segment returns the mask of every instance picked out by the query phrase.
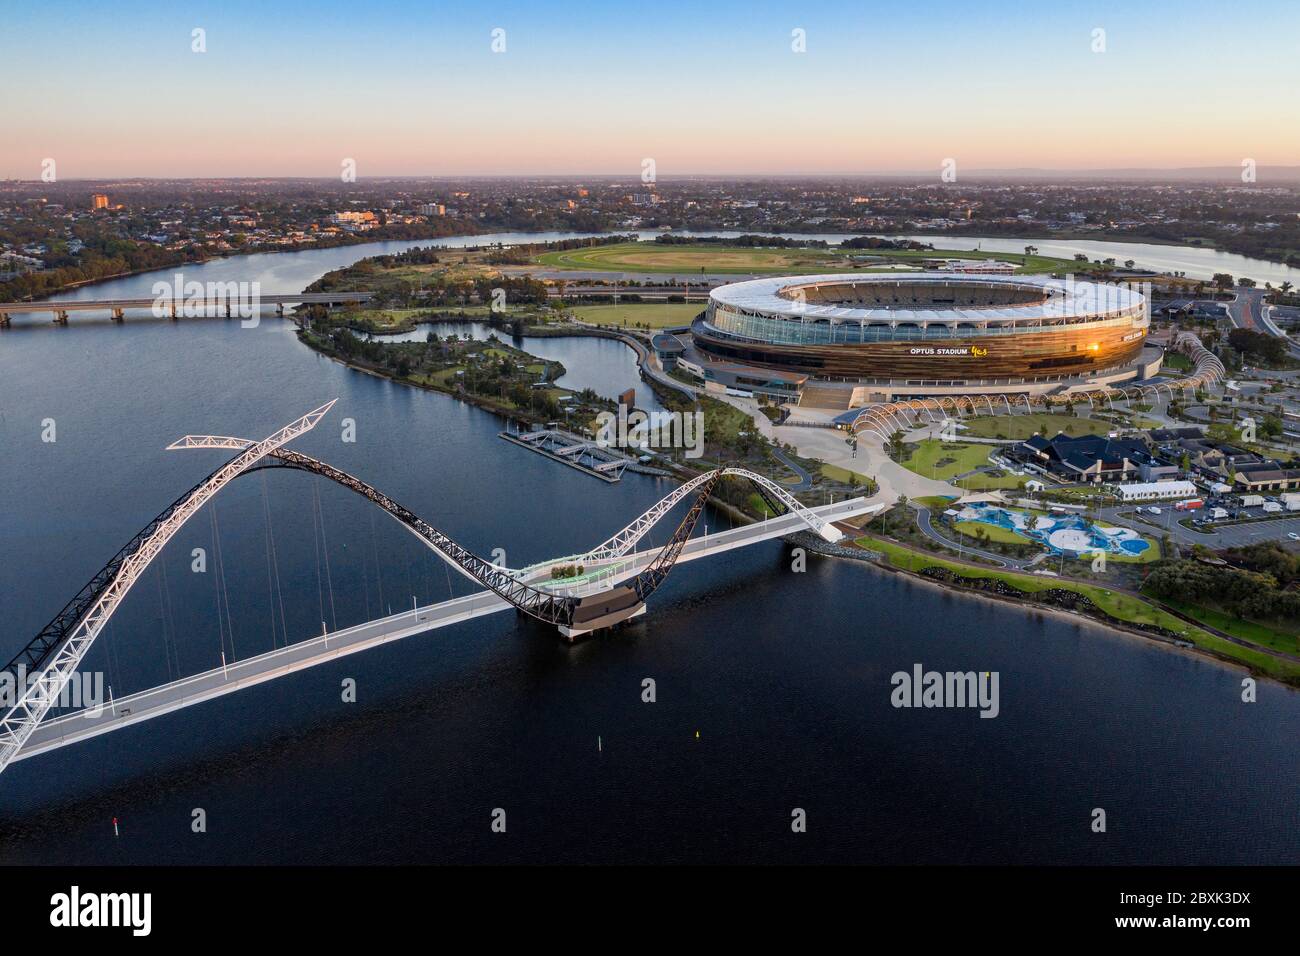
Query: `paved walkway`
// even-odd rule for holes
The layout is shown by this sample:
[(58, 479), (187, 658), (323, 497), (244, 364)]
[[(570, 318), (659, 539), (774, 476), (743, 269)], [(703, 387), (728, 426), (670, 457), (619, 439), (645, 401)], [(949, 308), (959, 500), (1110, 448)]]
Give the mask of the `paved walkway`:
[(780, 448), (774, 446), (773, 453), (777, 460), (796, 473), (799, 477), (799, 482), (786, 486), (787, 490), (792, 492), (809, 490), (812, 486), (812, 477), (802, 465), (792, 459)]
[(962, 555), (975, 555), (990, 561), (1002, 567), (1022, 570), (1029, 567), (1030, 561), (1023, 561), (1003, 555), (981, 550), (949, 538), (938, 531), (932, 524), (930, 509), (924, 506), (912, 506), (916, 510), (918, 527), (929, 538), (947, 547), (956, 548)]
[(888, 457), (883, 448), (859, 436), (856, 457), (848, 442), (846, 433), (838, 429), (791, 426), (775, 426), (760, 412), (756, 400), (727, 395), (713, 395), (719, 399), (748, 414), (762, 435), (772, 441), (793, 446), (800, 457), (816, 459), (869, 477), (878, 483), (878, 491), (867, 500), (876, 503), (894, 504), (901, 494), (911, 499), (927, 496), (962, 496), (966, 491), (947, 482), (926, 478), (910, 471)]

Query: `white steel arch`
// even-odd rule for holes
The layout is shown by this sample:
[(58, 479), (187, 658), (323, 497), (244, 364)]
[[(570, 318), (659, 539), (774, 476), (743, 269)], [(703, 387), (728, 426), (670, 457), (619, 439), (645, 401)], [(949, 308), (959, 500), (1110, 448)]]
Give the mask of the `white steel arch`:
[[(665, 515), (692, 492), (707, 481), (713, 473), (709, 472), (695, 477), (681, 485), (619, 531), (586, 553), (563, 559), (591, 563), (618, 558), (627, 553)], [(744, 478), (768, 491), (828, 542), (835, 543), (843, 537), (843, 533), (804, 506), (785, 489), (778, 484), (763, 476), (741, 468), (728, 467), (722, 469), (722, 474)], [(544, 563), (548, 566), (557, 563), (554, 559)], [(535, 569), (521, 569), (521, 574)]]
[(332, 400), (248, 448), (214, 473), (171, 512), (123, 563), (113, 579), (86, 613), (66, 640), (27, 685), (17, 702), (0, 721), (0, 773), (7, 766), (57, 699), (89, 649), (121, 602), (155, 557), (188, 520), (224, 486), (267, 454), (315, 427), (337, 400)]

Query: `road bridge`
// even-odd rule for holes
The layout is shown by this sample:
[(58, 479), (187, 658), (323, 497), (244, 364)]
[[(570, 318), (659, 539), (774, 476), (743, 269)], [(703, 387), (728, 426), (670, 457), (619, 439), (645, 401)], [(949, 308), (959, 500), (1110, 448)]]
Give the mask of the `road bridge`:
[(184, 315), (203, 314), (222, 314), (228, 318), (241, 314), (241, 310), (257, 310), (265, 306), (275, 306), (277, 314), (283, 315), (285, 306), (317, 304), (329, 307), (370, 301), (374, 292), (288, 293), (240, 293), (240, 283), (211, 283), (212, 289), (205, 285), (203, 294), (154, 296), (148, 297), (71, 300), (48, 300), (0, 303), (0, 326), (8, 326), (13, 315), (50, 313), (57, 324), (66, 324), (71, 312), (107, 312), (115, 321), (123, 321), (128, 310), (148, 310), (160, 317), (178, 318)]

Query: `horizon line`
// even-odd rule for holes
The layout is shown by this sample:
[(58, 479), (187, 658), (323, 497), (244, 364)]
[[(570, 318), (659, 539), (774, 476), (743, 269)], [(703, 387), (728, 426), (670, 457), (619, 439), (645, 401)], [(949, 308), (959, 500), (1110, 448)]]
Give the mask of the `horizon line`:
[[(1056, 176), (1064, 178), (1120, 177), (1126, 175), (1187, 174), (1239, 174), (1240, 165), (1217, 166), (1035, 167), (979, 167), (959, 174), (958, 179), (941, 185), (959, 185), (961, 180), (973, 177)], [(0, 176), (0, 183), (14, 184), (53, 185), (82, 182), (216, 180), (221, 181), (266, 180), (333, 182), (340, 181), (338, 175), (316, 175), (303, 173), (259, 174), (135, 174), (68, 176), (47, 183), (37, 177)], [(924, 179), (937, 178), (940, 169), (930, 170), (811, 171), (691, 172), (659, 174), (654, 182), (639, 184), (649, 186), (666, 181), (707, 179), (724, 180), (757, 179), (900, 178)], [(370, 181), (464, 179), (506, 180), (517, 179), (640, 179), (639, 169), (622, 172), (600, 171), (551, 172), (531, 171), (508, 172), (384, 173), (357, 176), (354, 182)], [(1255, 169), (1291, 172), (1300, 176), (1300, 163), (1294, 164), (1259, 164)], [(1242, 185), (1260, 185), (1256, 182)]]

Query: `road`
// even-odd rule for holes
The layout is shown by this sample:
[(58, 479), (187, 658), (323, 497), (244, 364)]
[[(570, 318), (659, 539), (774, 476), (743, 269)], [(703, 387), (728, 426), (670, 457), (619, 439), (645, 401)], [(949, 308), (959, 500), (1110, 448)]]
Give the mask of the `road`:
[(1300, 345), (1293, 343), (1273, 320), (1271, 316), (1272, 309), (1264, 303), (1264, 298), (1269, 294), (1267, 290), (1247, 288), (1239, 288), (1234, 299), (1226, 305), (1229, 317), (1234, 326), (1286, 339), (1292, 354), (1300, 358)]

